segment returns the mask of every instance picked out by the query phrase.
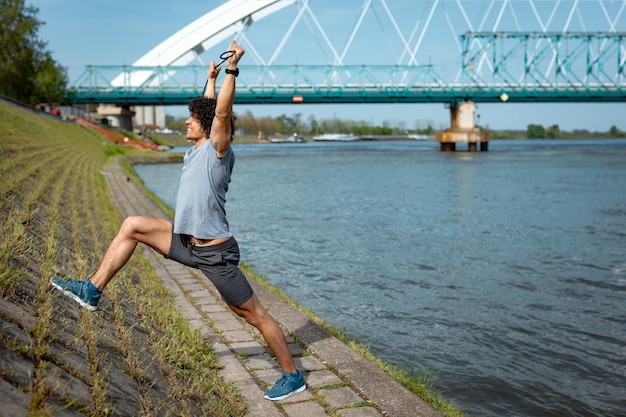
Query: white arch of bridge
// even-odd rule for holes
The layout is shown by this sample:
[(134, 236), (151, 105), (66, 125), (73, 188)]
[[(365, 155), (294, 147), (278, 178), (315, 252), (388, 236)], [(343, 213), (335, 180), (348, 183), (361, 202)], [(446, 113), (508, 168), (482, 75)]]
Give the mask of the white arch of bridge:
[[(195, 61), (203, 65), (201, 54), (232, 38), (243, 44), (252, 59), (246, 61), (261, 66), (275, 65), (281, 52), (297, 34), (305, 32), (312, 35), (306, 47), (300, 47), (300, 64), (306, 64), (305, 59), (324, 65), (341, 66), (345, 64), (371, 65), (383, 62), (390, 65), (407, 65), (432, 64), (450, 82), (459, 82), (461, 75), (460, 57), (463, 47), (458, 37), (465, 32), (569, 32), (573, 31), (622, 32), (626, 30), (626, 1), (598, 0), (586, 2), (557, 0), (548, 2), (500, 0), (458, 0), (451, 2), (440, 0), (413, 0), (410, 4), (391, 0), (363, 0), (359, 9), (327, 0), (229, 0), (181, 29), (149, 51), (134, 63), (133, 67), (172, 67), (189, 65)], [(147, 70), (117, 76), (111, 84), (116, 87), (150, 85), (155, 84), (154, 73)], [(267, 26), (261, 31), (272, 34), (272, 39), (259, 40), (257, 36), (262, 26), (251, 26), (273, 14), (271, 30)], [(488, 76), (494, 67), (484, 54), (473, 66)], [(363, 38), (372, 27), (368, 23), (374, 22), (380, 32), (374, 37), (382, 41), (374, 45), (372, 36)], [(484, 45), (484, 40), (475, 38), (470, 45), (479, 49)], [(281, 21), (281, 28), (274, 27), (278, 17)], [(553, 63), (544, 70), (550, 71), (555, 67)], [(263, 46), (258, 51), (255, 47), (255, 42)], [(550, 62), (557, 60), (554, 54), (550, 58)], [(441, 38), (445, 31), (446, 43)], [(338, 24), (342, 33), (336, 33)]]
[[(158, 45), (135, 62), (132, 66), (167, 66), (186, 65), (196, 60), (200, 60), (199, 55), (234, 35), (240, 34), (253, 22), (258, 21), (275, 12), (293, 4), (297, 0), (230, 0), (209, 12), (183, 28)], [(140, 85), (151, 76), (151, 72), (143, 72), (134, 73), (131, 80), (125, 80), (123, 76), (118, 77), (111, 83), (115, 86), (121, 86), (130, 81), (130, 85)]]
[(199, 55), (233, 36), (240, 33), (253, 22), (259, 21), (267, 16), (293, 4), (297, 0), (230, 0), (209, 12), (183, 28), (161, 43), (136, 61), (133, 65), (138, 66), (162, 66), (185, 65), (199, 59)]

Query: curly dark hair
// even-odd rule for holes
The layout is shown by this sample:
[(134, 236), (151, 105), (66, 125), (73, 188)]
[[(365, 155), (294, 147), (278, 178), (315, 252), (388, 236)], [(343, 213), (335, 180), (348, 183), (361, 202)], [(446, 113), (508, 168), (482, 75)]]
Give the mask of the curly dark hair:
[[(213, 98), (201, 97), (194, 98), (189, 104), (188, 108), (191, 116), (198, 120), (204, 131), (207, 137), (209, 137), (216, 109), (217, 100)], [(234, 139), (235, 125), (236, 118), (233, 113), (230, 120), (231, 130), (231, 142)]]

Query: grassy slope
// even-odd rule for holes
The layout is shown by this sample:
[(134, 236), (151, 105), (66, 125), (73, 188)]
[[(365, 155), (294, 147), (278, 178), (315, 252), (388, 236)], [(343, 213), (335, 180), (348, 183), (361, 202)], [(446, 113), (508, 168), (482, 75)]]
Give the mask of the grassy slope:
[(149, 265), (137, 253), (109, 287), (98, 313), (89, 313), (49, 289), (48, 279), (54, 274), (85, 277), (92, 273), (120, 224), (120, 217), (112, 205), (100, 170), (108, 155), (117, 151), (106, 146), (101, 138), (84, 128), (39, 116), (0, 102), (0, 221), (3, 237), (0, 243), (0, 396), (26, 409), (33, 415), (49, 415), (66, 408), (88, 415), (123, 414), (156, 414), (232, 416), (243, 415), (243, 403), (231, 387), (218, 378), (216, 357), (198, 333), (193, 331), (175, 308), (173, 302)]

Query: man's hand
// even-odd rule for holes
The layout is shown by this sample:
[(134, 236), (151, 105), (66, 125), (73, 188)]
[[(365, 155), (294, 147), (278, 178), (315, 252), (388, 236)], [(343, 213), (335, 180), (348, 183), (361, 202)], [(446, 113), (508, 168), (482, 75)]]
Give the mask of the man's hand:
[(214, 61), (211, 61), (210, 64), (207, 76), (210, 81), (212, 79), (215, 80), (219, 74), (221, 70), (221, 66), (216, 66)]
[(216, 79), (221, 70), (221, 66), (216, 66), (214, 61), (211, 61), (207, 75), (207, 83), (205, 87), (205, 91), (204, 96), (208, 98), (216, 98), (215, 86), (216, 88)]
[(237, 67), (238, 63), (241, 58), (245, 53), (245, 50), (240, 47), (236, 42), (237, 41), (233, 40), (230, 46), (230, 50), (236, 52), (229, 58), (228, 63), (228, 68), (231, 70), (235, 70)]

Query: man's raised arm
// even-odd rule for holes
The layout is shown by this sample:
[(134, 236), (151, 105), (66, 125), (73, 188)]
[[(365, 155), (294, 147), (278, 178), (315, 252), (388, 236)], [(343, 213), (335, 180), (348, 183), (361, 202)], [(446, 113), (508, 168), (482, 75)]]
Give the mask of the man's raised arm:
[(211, 61), (207, 75), (207, 85), (205, 89), (204, 97), (209, 98), (216, 99), (216, 79), (220, 72), (222, 66), (216, 66), (214, 61)]
[(230, 50), (236, 52), (229, 58), (224, 80), (221, 86), (217, 100), (215, 114), (209, 137), (218, 156), (223, 156), (229, 148), (232, 133), (230, 120), (232, 115), (232, 107), (234, 102), (235, 92), (235, 81), (238, 74), (237, 64), (245, 52), (242, 48), (238, 46), (234, 40), (231, 43)]

